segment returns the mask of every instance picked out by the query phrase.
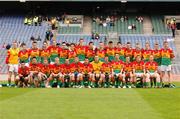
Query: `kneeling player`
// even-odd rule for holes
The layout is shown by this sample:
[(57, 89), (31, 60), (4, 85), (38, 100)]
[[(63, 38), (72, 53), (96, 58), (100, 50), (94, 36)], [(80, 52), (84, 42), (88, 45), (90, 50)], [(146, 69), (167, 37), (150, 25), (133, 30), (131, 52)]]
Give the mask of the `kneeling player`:
[(124, 76), (123, 80), (123, 84), (126, 84), (126, 87), (131, 88), (131, 87), (133, 80), (133, 72), (132, 74), (133, 69), (132, 65), (133, 65), (130, 61), (130, 57), (126, 57), (126, 62), (124, 63), (123, 76)]
[(149, 60), (151, 61), (145, 63), (147, 64), (145, 64), (146, 70), (146, 77), (145, 81), (146, 85), (144, 86), (149, 87), (150, 87), (150, 85), (149, 82), (150, 84), (150, 79), (153, 79), (151, 81), (154, 82), (155, 82), (155, 86), (158, 87), (160, 87), (160, 75), (158, 73), (158, 66), (157, 62), (154, 61), (154, 59), (153, 55), (150, 55), (150, 59)]
[[(133, 62), (133, 73), (134, 75), (133, 82), (136, 87), (137, 79), (138, 78), (142, 79), (139, 81), (142, 83), (143, 83), (145, 79), (145, 65), (144, 61), (141, 60), (141, 56), (139, 54), (136, 58), (136, 61)], [(142, 85), (143, 87), (143, 84)]]
[(102, 70), (101, 68), (102, 72), (102, 78), (104, 83), (104, 87), (107, 88), (110, 86), (110, 81), (111, 81), (113, 76), (112, 75), (112, 68), (111, 64), (108, 60), (108, 58), (106, 55), (105, 60), (105, 61), (102, 65)]
[(40, 69), (39, 65), (40, 66), (37, 62), (37, 61), (36, 57), (33, 57), (29, 67), (30, 72), (29, 79), (31, 85), (31, 87), (33, 83), (35, 87), (39, 87), (40, 82), (38, 74), (39, 74)]
[(50, 70), (51, 68), (51, 74), (50, 74), (47, 86), (49, 87), (50, 84), (50, 87), (57, 87), (58, 88), (62, 86), (62, 83), (63, 79), (62, 81), (61, 67), (60, 62), (58, 57), (55, 58), (55, 63), (52, 65), (51, 66)]
[(25, 62), (22, 61), (20, 67), (18, 69), (18, 77), (17, 75), (16, 80), (18, 80), (18, 86), (21, 87), (27, 87), (28, 81), (29, 77), (28, 79), (29, 71), (29, 69), (26, 65), (25, 67)]

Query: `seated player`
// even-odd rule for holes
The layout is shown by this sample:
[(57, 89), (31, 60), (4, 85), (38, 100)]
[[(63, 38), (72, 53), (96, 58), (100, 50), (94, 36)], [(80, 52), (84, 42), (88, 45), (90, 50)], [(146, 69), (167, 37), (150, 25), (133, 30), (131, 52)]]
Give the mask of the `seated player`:
[[(74, 87), (78, 87), (78, 85), (80, 82), (80, 78), (82, 74), (81, 75), (81, 71), (83, 64), (80, 62), (78, 57), (75, 57), (74, 61), (75, 62), (71, 64), (71, 71), (73, 76), (74, 74), (73, 78), (74, 76), (74, 82), (71, 82)], [(81, 83), (80, 85), (82, 86)]]
[(102, 68), (101, 67), (103, 63), (104, 62), (99, 61), (99, 57), (97, 56), (96, 55), (93, 62), (91, 62), (91, 63), (93, 67), (93, 71), (92, 82), (92, 84), (93, 82), (92, 87), (100, 87), (100, 84), (102, 87), (102, 82), (103, 82), (101, 74), (101, 70)]
[[(113, 85), (118, 88), (121, 88), (121, 83), (123, 79), (124, 78), (122, 72), (123, 74), (124, 62), (119, 59), (119, 54), (115, 54), (115, 60), (111, 62), (112, 66), (112, 71), (113, 79), (112, 77), (113, 81)], [(122, 88), (127, 88), (125, 86)]]
[(30, 70), (29, 79), (31, 86), (34, 84), (35, 87), (39, 87), (40, 85), (39, 86), (40, 82), (39, 75), (38, 75), (40, 70), (40, 66), (37, 61), (37, 58), (35, 57), (33, 57), (29, 66), (29, 72)]
[(60, 62), (58, 57), (55, 58), (55, 62), (52, 66), (51, 64), (51, 73), (49, 77), (49, 79), (46, 85), (49, 87), (55, 87), (60, 88), (62, 85), (63, 80), (61, 71), (61, 67)]
[(28, 78), (29, 74), (29, 68), (26, 66), (24, 61), (22, 61), (19, 68), (18, 69), (18, 77), (17, 75), (16, 80), (18, 80), (18, 87), (27, 87), (28, 86), (28, 82), (29, 76)]
[[(74, 87), (75, 81), (74, 73), (72, 73), (72, 69), (70, 68), (72, 68), (70, 63), (68, 58), (67, 60), (66, 58), (65, 62), (66, 63), (62, 65), (62, 72), (63, 86), (66, 87)], [(71, 82), (71, 86), (70, 84)]]
[(110, 85), (110, 81), (111, 81), (113, 76), (112, 75), (112, 69), (111, 62), (108, 61), (108, 57), (106, 55), (105, 60), (105, 62), (103, 63), (101, 68), (103, 69), (101, 69), (102, 73), (102, 77), (104, 84), (105, 82), (104, 87), (108, 88)]
[(81, 86), (81, 87), (85, 87), (83, 86), (90, 88), (91, 88), (90, 83), (91, 82), (93, 77), (92, 78), (93, 74), (92, 76), (93, 67), (92, 64), (89, 63), (89, 59), (87, 58), (86, 57), (82, 67), (81, 74), (80, 76), (79, 74), (79, 79)]
[(153, 79), (151, 81), (156, 83), (155, 86), (155, 87), (159, 87), (157, 88), (161, 87), (160, 84), (160, 75), (158, 73), (158, 66), (157, 62), (154, 61), (154, 59), (153, 55), (150, 55), (150, 58), (148, 62), (147, 61), (145, 65), (146, 69), (146, 78), (144, 84), (145, 82), (145, 87), (150, 87), (150, 79)]
[(43, 64), (40, 65), (40, 67), (39, 78), (41, 83), (47, 82), (47, 81), (49, 77), (51, 72), (51, 68), (48, 62), (48, 58), (43, 58)]
[[(139, 81), (143, 82), (145, 78), (145, 64), (143, 60), (141, 60), (141, 56), (139, 54), (136, 58), (136, 61), (133, 62), (133, 75), (134, 73), (133, 81), (135, 88), (137, 83), (137, 78), (138, 78), (142, 79)], [(143, 87), (143, 84), (142, 85)]]
[(126, 57), (126, 62), (124, 63), (123, 76), (126, 78), (123, 78), (123, 84), (126, 84), (126, 87), (131, 88), (131, 87), (133, 80), (133, 69), (132, 65), (133, 65), (130, 61), (130, 57)]

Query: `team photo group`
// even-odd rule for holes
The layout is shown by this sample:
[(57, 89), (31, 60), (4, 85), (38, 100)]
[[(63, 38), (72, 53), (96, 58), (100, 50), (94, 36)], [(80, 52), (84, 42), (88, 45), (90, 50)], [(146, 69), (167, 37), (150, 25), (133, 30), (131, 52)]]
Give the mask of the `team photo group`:
[[(171, 75), (171, 63), (174, 56), (172, 49), (168, 46), (168, 42), (165, 40), (163, 43), (163, 47), (160, 47), (158, 43), (154, 43), (153, 49), (150, 48), (150, 43), (147, 41), (143, 49), (140, 43), (136, 43), (134, 48), (130, 41), (125, 44), (121, 44), (121, 42), (116, 43), (116, 44), (110, 41), (105, 46), (104, 42), (99, 42), (98, 47), (95, 47), (93, 41), (86, 45), (85, 45), (85, 39), (80, 39), (78, 44), (62, 42), (61, 45), (54, 40), (50, 43), (45, 41), (43, 42), (42, 47), (38, 47), (38, 41), (32, 41), (32, 47), (28, 48), (25, 43), (18, 44), (17, 42), (13, 42), (10, 49), (7, 52), (6, 64), (8, 65), (8, 86), (11, 87), (12, 85), (11, 81), (13, 77), (15, 87), (43, 87), (50, 88), (54, 87), (61, 88), (66, 88), (70, 87), (75, 88), (134, 88), (138, 87), (147, 88), (162, 88), (165, 83), (170, 87), (174, 87), (171, 83), (172, 78)], [(167, 72), (167, 78), (164, 77)]]

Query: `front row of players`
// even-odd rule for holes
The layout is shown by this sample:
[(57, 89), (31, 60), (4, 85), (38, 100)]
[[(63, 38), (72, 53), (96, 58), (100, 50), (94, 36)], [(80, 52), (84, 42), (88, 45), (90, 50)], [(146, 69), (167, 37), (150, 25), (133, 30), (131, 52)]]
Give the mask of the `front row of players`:
[(80, 63), (78, 57), (75, 58), (75, 62), (71, 64), (69, 63), (69, 59), (65, 59), (65, 64), (59, 64), (59, 57), (55, 58), (55, 64), (49, 64), (46, 58), (42, 64), (37, 63), (37, 60), (34, 56), (28, 68), (23, 61), (20, 66), (18, 71), (18, 75), (15, 82), (19, 87), (25, 87), (30, 86), (39, 87), (43, 86), (48, 87), (80, 87), (78, 88), (86, 87), (90, 88), (97, 87), (127, 88), (136, 87), (137, 81), (141, 81), (140, 82), (144, 88), (152, 86), (152, 82), (154, 85), (154, 87), (161, 87), (160, 79), (160, 75), (158, 73), (158, 64), (154, 60), (153, 54), (150, 57), (150, 61), (146, 62), (142, 61), (140, 56), (137, 56), (135, 62), (130, 62), (130, 58), (126, 56), (126, 62), (119, 60), (119, 56), (117, 53), (115, 56), (115, 60), (111, 62), (108, 61), (108, 57), (105, 57), (105, 62), (104, 63), (100, 61), (98, 56), (94, 56), (94, 61), (90, 63), (87, 57), (84, 62), (85, 63)]

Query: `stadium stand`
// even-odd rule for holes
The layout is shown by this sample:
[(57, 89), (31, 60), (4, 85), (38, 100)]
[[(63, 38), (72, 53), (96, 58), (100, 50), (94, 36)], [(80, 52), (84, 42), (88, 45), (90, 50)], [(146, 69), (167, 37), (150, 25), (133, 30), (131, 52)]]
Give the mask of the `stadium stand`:
[(76, 26), (72, 27), (59, 27), (58, 29), (58, 33), (63, 34), (80, 34), (82, 31), (83, 30), (79, 27), (74, 27)]

